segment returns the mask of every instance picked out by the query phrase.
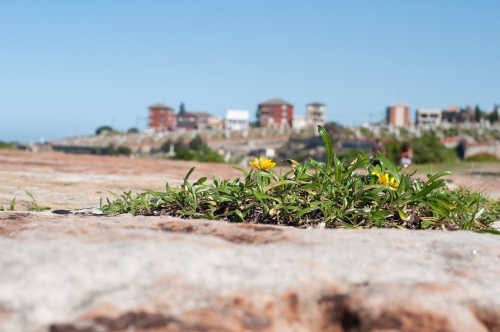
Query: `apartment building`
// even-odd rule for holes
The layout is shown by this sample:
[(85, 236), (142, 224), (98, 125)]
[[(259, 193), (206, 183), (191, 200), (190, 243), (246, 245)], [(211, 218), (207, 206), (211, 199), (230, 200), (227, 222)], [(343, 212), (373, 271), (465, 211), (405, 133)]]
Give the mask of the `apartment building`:
[(410, 126), (409, 115), (409, 106), (401, 102), (397, 102), (387, 107), (387, 113), (386, 118), (387, 124), (399, 127)]
[(293, 115), (293, 105), (289, 103), (282, 99), (274, 98), (275, 99), (270, 99), (258, 104), (257, 115), (257, 122), (260, 127), (291, 127), (292, 123)]
[(170, 107), (160, 103), (158, 103), (149, 107), (148, 118), (148, 129), (156, 131), (171, 130), (175, 129), (176, 124), (175, 111)]
[(319, 125), (324, 126), (324, 125), (326, 121), (326, 106), (323, 104), (318, 102), (314, 102), (309, 104), (306, 106), (306, 117), (305, 117), (307, 125), (308, 126), (316, 128)]
[(431, 125), (436, 126), (441, 124), (442, 122), (442, 110), (438, 109), (430, 109), (422, 108), (417, 110), (416, 115), (416, 124), (419, 125)]

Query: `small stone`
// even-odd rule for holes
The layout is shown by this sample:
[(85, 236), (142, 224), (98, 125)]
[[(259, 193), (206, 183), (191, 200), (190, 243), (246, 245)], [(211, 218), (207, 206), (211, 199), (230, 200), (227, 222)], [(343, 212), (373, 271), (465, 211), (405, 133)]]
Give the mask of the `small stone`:
[(490, 227), (494, 229), (500, 230), (500, 220), (496, 221), (495, 221), (489, 224)]

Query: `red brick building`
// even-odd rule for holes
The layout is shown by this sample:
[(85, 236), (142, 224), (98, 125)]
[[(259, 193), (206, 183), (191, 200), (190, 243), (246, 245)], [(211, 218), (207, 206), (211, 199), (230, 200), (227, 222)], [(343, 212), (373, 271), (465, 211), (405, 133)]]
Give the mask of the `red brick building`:
[(279, 127), (281, 126), (290, 127), (292, 123), (293, 113), (293, 105), (281, 99), (275, 98), (263, 102), (258, 105), (257, 116), (257, 122), (260, 127)]
[(176, 119), (174, 110), (170, 107), (167, 106), (160, 103), (155, 104), (149, 107), (149, 111), (148, 128), (153, 129), (158, 131), (165, 130), (174, 130), (176, 126)]

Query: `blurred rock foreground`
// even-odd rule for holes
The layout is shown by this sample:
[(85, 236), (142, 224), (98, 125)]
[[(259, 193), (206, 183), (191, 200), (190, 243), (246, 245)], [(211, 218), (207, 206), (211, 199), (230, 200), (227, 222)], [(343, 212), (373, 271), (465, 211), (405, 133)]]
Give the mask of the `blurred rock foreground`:
[(306, 230), (251, 224), (232, 224), (203, 220), (184, 220), (167, 217), (106, 216), (23, 212), (0, 212), (0, 331), (17, 332), (186, 331), (465, 331), (500, 331), (500, 236), (467, 232), (444, 232), (381, 230), (350, 231), (346, 230)]

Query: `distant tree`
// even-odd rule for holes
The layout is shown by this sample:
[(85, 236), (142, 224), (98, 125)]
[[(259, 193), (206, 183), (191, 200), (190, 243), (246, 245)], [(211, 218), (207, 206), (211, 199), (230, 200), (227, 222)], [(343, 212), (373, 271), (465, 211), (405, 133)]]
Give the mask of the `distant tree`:
[(169, 152), (170, 150), (170, 146), (175, 143), (170, 139), (167, 140), (167, 141), (162, 144), (160, 150), (163, 152)]
[(499, 121), (499, 115), (498, 113), (500, 109), (498, 105), (496, 103), (493, 108), (492, 112), (487, 115), (487, 119), (491, 122), (489, 123), (495, 123)]
[(132, 152), (131, 148), (130, 148), (126, 146), (122, 145), (117, 148), (112, 144), (109, 144), (106, 150), (106, 153), (102, 153), (105, 151), (100, 151), (94, 150), (93, 152), (96, 154), (104, 154), (117, 156), (121, 155), (125, 155), (129, 156)]
[(139, 133), (139, 130), (135, 127), (131, 127), (133, 128), (128, 129), (127, 133)]
[[(174, 148), (175, 154), (171, 159), (184, 160), (191, 160), (203, 162), (216, 162), (223, 163), (224, 161), (223, 157), (216, 152), (210, 149), (203, 141), (201, 137), (198, 135), (187, 144), (184, 144), (180, 138), (175, 144), (174, 142)], [(169, 146), (173, 143), (169, 140), (162, 145), (162, 151), (168, 152)]]
[(103, 126), (102, 126), (96, 129), (96, 135), (99, 135), (105, 131), (109, 131), (109, 132), (113, 131), (113, 128), (110, 126), (105, 125)]
[(491, 122), (489, 123), (497, 123), (499, 120), (499, 115), (497, 109), (494, 109), (492, 112), (487, 115), (487, 119)]
[(475, 110), (475, 120), (476, 122), (480, 122), (481, 118), (485, 117), (484, 116), (484, 111), (483, 113), (479, 107), (479, 105), (476, 105)]
[(203, 140), (200, 135), (196, 135), (195, 138), (192, 139), (189, 144), (189, 148), (193, 150), (202, 150), (205, 146), (205, 144)]
[(123, 146), (119, 146), (117, 150), (116, 148), (115, 155), (127, 155), (127, 156), (131, 155), (132, 151), (129, 147), (122, 145)]
[(185, 106), (183, 102), (181, 102), (179, 109), (179, 114), (183, 114), (186, 113)]

